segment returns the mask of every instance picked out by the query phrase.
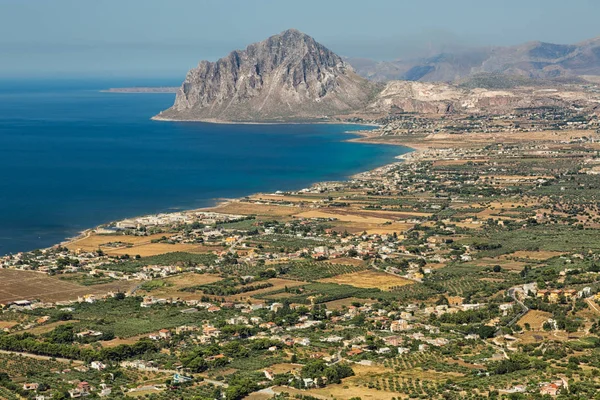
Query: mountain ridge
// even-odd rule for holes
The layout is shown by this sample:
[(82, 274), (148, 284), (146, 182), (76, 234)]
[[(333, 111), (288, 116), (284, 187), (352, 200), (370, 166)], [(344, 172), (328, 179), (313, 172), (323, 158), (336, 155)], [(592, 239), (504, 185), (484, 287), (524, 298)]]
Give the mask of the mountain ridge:
[[(236, 50), (215, 62), (201, 61), (196, 68), (191, 69), (177, 92), (173, 106), (153, 118), (159, 120), (170, 120), (238, 123), (313, 122), (369, 120), (402, 113), (449, 114), (478, 114), (482, 113), (501, 114), (520, 108), (553, 107), (577, 107), (596, 110), (600, 101), (597, 87), (569, 75), (556, 77), (552, 80), (536, 75), (514, 72), (514, 67), (507, 67), (497, 73), (489, 59), (472, 53), (467, 60), (451, 55), (438, 55), (428, 59), (434, 66), (412, 66), (413, 80), (390, 80), (384, 84), (372, 82), (356, 74), (348, 62), (307, 35), (295, 29), (290, 29), (260, 42), (250, 44), (245, 50)], [(535, 55), (538, 61), (549, 58), (572, 62), (573, 54), (583, 52), (577, 47), (558, 47), (540, 42), (531, 42), (518, 48), (497, 51), (495, 65), (502, 59), (514, 59), (513, 54)], [(430, 82), (422, 76), (452, 73), (455, 82)], [(488, 64), (482, 71), (474, 72), (473, 63)], [(588, 41), (588, 49), (595, 45), (596, 41)]]
[(414, 59), (378, 62), (373, 60), (346, 58), (348, 62), (356, 67), (356, 71), (362, 76), (376, 81), (407, 80), (433, 82), (437, 81), (454, 82), (479, 73), (499, 73), (537, 79), (550, 79), (588, 75), (600, 75), (600, 36), (572, 44), (557, 44), (539, 41), (532, 41), (513, 46), (494, 46), (467, 49), (451, 52), (443, 52), (432, 56)]
[(178, 91), (174, 105), (154, 118), (158, 119), (253, 122), (260, 121), (275, 121), (326, 119), (331, 115), (354, 111), (365, 106), (377, 90), (377, 85), (357, 75), (351, 66), (340, 57), (307, 35), (295, 29), (290, 29), (260, 42), (250, 44), (245, 50), (236, 50), (215, 62), (201, 61), (196, 68), (190, 70)]

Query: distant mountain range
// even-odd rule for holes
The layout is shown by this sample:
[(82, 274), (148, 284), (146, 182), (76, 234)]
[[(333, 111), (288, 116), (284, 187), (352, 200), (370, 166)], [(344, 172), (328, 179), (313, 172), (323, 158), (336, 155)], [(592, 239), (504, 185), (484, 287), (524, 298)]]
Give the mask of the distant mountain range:
[(402, 80), (436, 82), (456, 82), (480, 74), (499, 74), (534, 79), (546, 79), (567, 78), (585, 75), (600, 75), (600, 37), (571, 45), (567, 45), (538, 42), (531, 42), (516, 46), (504, 47), (477, 48), (449, 53), (442, 53), (428, 58), (380, 62), (368, 59), (348, 58), (347, 60), (361, 76), (377, 81)]
[[(472, 51), (441, 55), (418, 62), (374, 63), (367, 60), (344, 60), (306, 34), (291, 29), (249, 46), (244, 50), (236, 50), (215, 62), (201, 61), (197, 67), (189, 71), (177, 93), (174, 105), (158, 115), (154, 119), (220, 122), (265, 122), (349, 119), (356, 117), (374, 119), (400, 113), (502, 113), (519, 108), (544, 107), (576, 107), (598, 112), (600, 101), (600, 88), (592, 84), (581, 84), (577, 75), (600, 75), (600, 39), (569, 46), (543, 43), (531, 43), (521, 46)], [(358, 75), (348, 62), (352, 62), (363, 77)]]

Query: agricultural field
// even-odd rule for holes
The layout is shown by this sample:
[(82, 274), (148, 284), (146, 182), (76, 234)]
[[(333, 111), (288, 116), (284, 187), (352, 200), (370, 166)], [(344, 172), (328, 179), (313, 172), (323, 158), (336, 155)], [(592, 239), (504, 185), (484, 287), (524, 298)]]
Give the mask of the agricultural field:
[(518, 272), (522, 271), (525, 266), (529, 264), (521, 261), (513, 261), (513, 258), (482, 258), (477, 260), (473, 263), (478, 267), (484, 267), (493, 268), (493, 266), (498, 265), (503, 269), (509, 271), (514, 272)]
[(289, 206), (259, 204), (237, 201), (231, 201), (222, 204), (208, 210), (225, 214), (246, 215), (250, 215), (272, 217), (290, 217), (298, 212), (298, 208)]
[[(195, 273), (185, 273), (162, 279), (148, 282), (147, 286), (142, 285), (140, 292), (141, 295), (143, 293), (157, 297), (167, 297), (165, 298), (178, 297), (184, 299), (196, 299), (200, 296), (179, 290), (186, 287), (215, 283), (222, 279), (219, 275), (205, 273), (201, 274)], [(154, 282), (160, 282), (158, 284)]]
[(202, 253), (206, 253), (219, 250), (219, 247), (196, 244), (165, 243), (157, 241), (165, 237), (169, 238), (169, 234), (158, 233), (146, 236), (120, 235), (90, 234), (82, 238), (68, 242), (65, 246), (71, 250), (79, 252), (93, 252), (100, 249), (106, 254), (112, 256), (121, 256), (125, 255), (147, 257), (176, 252)]
[(333, 263), (326, 261), (319, 262), (311, 261), (300, 261), (282, 265), (283, 271), (285, 272), (284, 276), (291, 279), (296, 279), (304, 281), (315, 281), (321, 279), (359, 272), (365, 270), (365, 267), (361, 265), (353, 265)]
[(32, 328), (25, 330), (21, 332), (26, 332), (30, 334), (38, 335), (47, 333), (52, 331), (56, 328), (63, 325), (74, 324), (80, 321), (74, 320), (68, 321), (60, 321), (48, 323), (36, 326)]
[(168, 253), (136, 259), (129, 259), (126, 261), (104, 265), (99, 268), (106, 268), (111, 270), (131, 273), (134, 272), (138, 272), (142, 267), (152, 265), (166, 266), (171, 265), (186, 266), (190, 267), (195, 266), (205, 266), (209, 265), (215, 261), (217, 256), (211, 253), (197, 253), (176, 252), (172, 253)]
[(208, 317), (207, 312), (202, 310), (191, 314), (187, 314), (180, 312), (188, 307), (184, 305), (175, 306), (167, 305), (144, 308), (140, 307), (140, 298), (131, 297), (121, 301), (111, 299), (97, 306), (81, 303), (73, 313), (73, 319), (79, 321), (73, 325), (77, 327), (83, 327), (104, 332), (113, 332), (116, 338), (129, 338), (143, 334), (147, 334), (165, 328), (174, 328), (178, 326), (193, 323)]
[(111, 250), (105, 250), (106, 254), (115, 256), (124, 255), (138, 255), (142, 257), (146, 257), (164, 254), (174, 252), (203, 253), (209, 253), (220, 249), (210, 246), (194, 244), (180, 244), (158, 243), (148, 243), (137, 245), (127, 248), (123, 248)]
[(370, 270), (353, 273), (340, 275), (320, 280), (320, 282), (342, 284), (350, 285), (361, 288), (375, 288), (383, 290), (389, 290), (401, 286), (413, 284), (413, 281), (390, 274)]
[(518, 322), (519, 326), (525, 327), (527, 323), (531, 328), (531, 330), (535, 330), (538, 331), (542, 330), (544, 324), (548, 319), (552, 318), (552, 314), (547, 312), (536, 310), (529, 310)]
[(7, 329), (9, 329), (19, 324), (19, 322), (15, 321), (0, 321), (0, 330)]
[(330, 223), (335, 224), (335, 229), (340, 231), (357, 232), (365, 231), (370, 234), (391, 234), (395, 232), (400, 234), (412, 228), (414, 224), (402, 222), (398, 222), (399, 219), (412, 218), (416, 213), (409, 214), (403, 213), (364, 210), (328, 209), (325, 211), (307, 211), (296, 215), (296, 217), (307, 218), (336, 219)]
[(344, 308), (346, 308), (350, 306), (354, 303), (361, 303), (365, 300), (364, 299), (349, 297), (350, 298), (345, 298), (337, 300), (335, 300), (324, 303), (328, 310), (340, 310)]
[(503, 255), (502, 258), (513, 259), (522, 259), (540, 261), (544, 261), (556, 257), (561, 256), (565, 252), (553, 251), (527, 251), (522, 250), (512, 253)]
[(38, 299), (45, 302), (54, 302), (64, 300), (76, 300), (78, 296), (82, 296), (88, 294), (93, 294), (97, 296), (102, 296), (110, 291), (127, 290), (132, 286), (132, 282), (124, 282), (118, 281), (103, 285), (97, 285), (89, 287), (66, 281), (37, 272), (16, 270), (0, 269), (0, 303), (5, 303), (20, 300), (33, 300)]
[(108, 250), (115, 250), (119, 248), (124, 248), (151, 243), (152, 240), (161, 238), (164, 234), (158, 234), (146, 236), (118, 235), (96, 234), (90, 233), (84, 237), (76, 239), (65, 244), (66, 247), (74, 251), (80, 250), (88, 252), (95, 251), (99, 249)]

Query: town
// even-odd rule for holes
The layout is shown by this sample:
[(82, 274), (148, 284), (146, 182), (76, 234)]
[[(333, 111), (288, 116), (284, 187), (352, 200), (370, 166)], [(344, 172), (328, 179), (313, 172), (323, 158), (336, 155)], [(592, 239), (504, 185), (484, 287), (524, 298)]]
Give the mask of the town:
[[(351, 177), (345, 182), (323, 182), (298, 191), (257, 194), (223, 203), (211, 209), (130, 218), (85, 231), (78, 237), (55, 247), (0, 257), (0, 397), (9, 399), (120, 398), (174, 399), (358, 399), (379, 399), (594, 398), (600, 387), (600, 284), (600, 218), (598, 206), (600, 159), (596, 116), (550, 131), (557, 111), (529, 112), (507, 118), (513, 124), (505, 130), (494, 130), (493, 119), (462, 118), (474, 126), (457, 133), (456, 119), (391, 118), (383, 127), (364, 133), (367, 142), (408, 145), (416, 150), (395, 163)], [(525, 120), (544, 129), (513, 129)], [(556, 118), (579, 118), (565, 111)]]

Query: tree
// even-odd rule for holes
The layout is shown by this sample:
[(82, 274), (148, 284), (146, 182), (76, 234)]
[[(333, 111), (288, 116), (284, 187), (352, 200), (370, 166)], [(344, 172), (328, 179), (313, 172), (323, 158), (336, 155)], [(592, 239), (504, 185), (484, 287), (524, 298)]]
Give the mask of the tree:
[(485, 339), (493, 337), (493, 336), (495, 332), (495, 328), (490, 326), (485, 325), (481, 325), (478, 330), (478, 334), (480, 338)]

